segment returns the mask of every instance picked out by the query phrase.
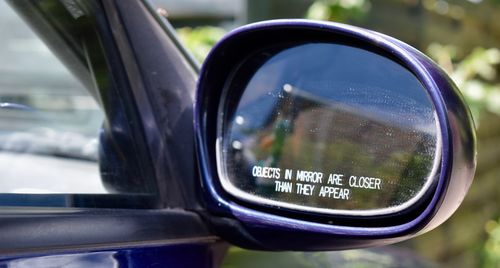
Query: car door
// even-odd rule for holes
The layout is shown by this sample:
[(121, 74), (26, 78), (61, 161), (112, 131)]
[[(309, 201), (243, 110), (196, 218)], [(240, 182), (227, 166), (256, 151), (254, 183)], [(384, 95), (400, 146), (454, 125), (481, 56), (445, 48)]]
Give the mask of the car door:
[(2, 30), (0, 114), (2, 118), (0, 164), (2, 171), (0, 186), (0, 239), (1, 265), (7, 267), (150, 267), (155, 265), (174, 267), (213, 267), (225, 250), (224, 243), (211, 233), (199, 214), (200, 204), (195, 170), (192, 123), (192, 109), (197, 69), (171, 37), (168, 24), (155, 15), (150, 6), (140, 1), (45, 1), (2, 1)]

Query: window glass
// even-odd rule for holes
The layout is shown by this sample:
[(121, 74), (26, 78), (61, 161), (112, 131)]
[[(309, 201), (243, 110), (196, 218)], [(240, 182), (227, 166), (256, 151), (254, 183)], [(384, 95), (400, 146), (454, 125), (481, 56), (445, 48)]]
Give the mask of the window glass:
[(7, 193), (106, 193), (99, 174), (97, 149), (99, 128), (103, 121), (103, 113), (87, 90), (81, 84), (63, 65), (5, 1), (0, 3), (0, 35), (3, 40), (0, 44), (0, 168), (2, 175), (0, 179), (0, 191)]
[(153, 197), (154, 188), (151, 182), (143, 182), (140, 158), (139, 146), (129, 141), (138, 140), (129, 124), (134, 120), (126, 117), (135, 111), (123, 100), (115, 98), (116, 84), (112, 79), (104, 55), (103, 42), (98, 33), (92, 7), (88, 3), (81, 5), (72, 1), (40, 1), (36, 3), (25, 1), (0, 1), (0, 93), (0, 172), (0, 205), (111, 207), (135, 207), (133, 197)]

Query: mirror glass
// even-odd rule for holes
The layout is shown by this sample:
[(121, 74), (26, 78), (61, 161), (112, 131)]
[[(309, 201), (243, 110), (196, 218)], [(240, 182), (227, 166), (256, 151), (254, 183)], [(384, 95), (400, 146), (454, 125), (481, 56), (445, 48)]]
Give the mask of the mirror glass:
[(308, 43), (264, 50), (250, 57), (241, 65), (225, 88), (220, 108), (217, 146), (218, 170), (223, 188), (232, 195), (245, 201), (269, 206), (302, 211), (346, 215), (381, 215), (399, 212), (410, 207), (433, 191), (438, 177), (440, 161), (440, 133), (434, 105), (427, 91), (416, 77), (407, 69), (392, 59), (365, 49), (341, 44), (327, 43)]

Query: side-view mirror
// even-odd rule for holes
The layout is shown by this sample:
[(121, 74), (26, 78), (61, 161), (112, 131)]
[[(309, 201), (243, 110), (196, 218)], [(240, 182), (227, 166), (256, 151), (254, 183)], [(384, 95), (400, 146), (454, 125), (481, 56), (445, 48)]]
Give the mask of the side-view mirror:
[(220, 236), (242, 247), (277, 250), (328, 250), (380, 245), (397, 242), (431, 230), (449, 218), (462, 201), (472, 181), (475, 168), (475, 135), (471, 116), (455, 85), (439, 67), (423, 54), (406, 44), (379, 33), (341, 24), (295, 20), (279, 20), (248, 25), (232, 32), (216, 45), (202, 67), (195, 106), (195, 122), (198, 156), (206, 205), (214, 228)]

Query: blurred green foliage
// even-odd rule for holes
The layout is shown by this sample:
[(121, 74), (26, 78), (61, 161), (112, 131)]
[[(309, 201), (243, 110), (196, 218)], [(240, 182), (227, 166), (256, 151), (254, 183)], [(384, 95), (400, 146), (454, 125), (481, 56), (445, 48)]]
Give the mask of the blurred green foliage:
[(456, 46), (433, 43), (427, 48), (427, 54), (433, 58), (450, 76), (458, 86), (465, 98), (472, 112), (477, 126), (480, 121), (480, 115), (486, 111), (500, 115), (500, 85), (497, 81), (497, 67), (500, 62), (500, 50), (496, 48), (492, 48), (486, 49), (482, 47), (477, 47), (465, 57), (460, 60), (457, 56), (457, 50)]
[(329, 268), (333, 267), (340, 268), (414, 268), (416, 267), (429, 268), (434, 266), (430, 263), (425, 261), (407, 251), (391, 248), (388, 250), (366, 249), (335, 252), (284, 252), (280, 253), (272, 252), (263, 252), (253, 251), (232, 247), (229, 251), (224, 261), (223, 267), (228, 268), (251, 268), (249, 267), (268, 268), (284, 267), (291, 268)]
[(203, 62), (210, 50), (215, 44), (226, 32), (223, 28), (211, 26), (203, 26), (201, 27), (192, 28), (190, 27), (185, 27), (177, 29), (179, 37), (183, 43), (187, 48), (199, 62)]
[(488, 238), (484, 246), (484, 252), (483, 267), (500, 267), (500, 226), (499, 221), (490, 220), (485, 224), (485, 229), (488, 234)]
[(313, 3), (308, 10), (305, 17), (308, 19), (318, 20), (339, 21), (344, 22), (356, 20), (362, 20), (365, 14), (370, 10), (371, 4), (368, 0), (318, 0)]

